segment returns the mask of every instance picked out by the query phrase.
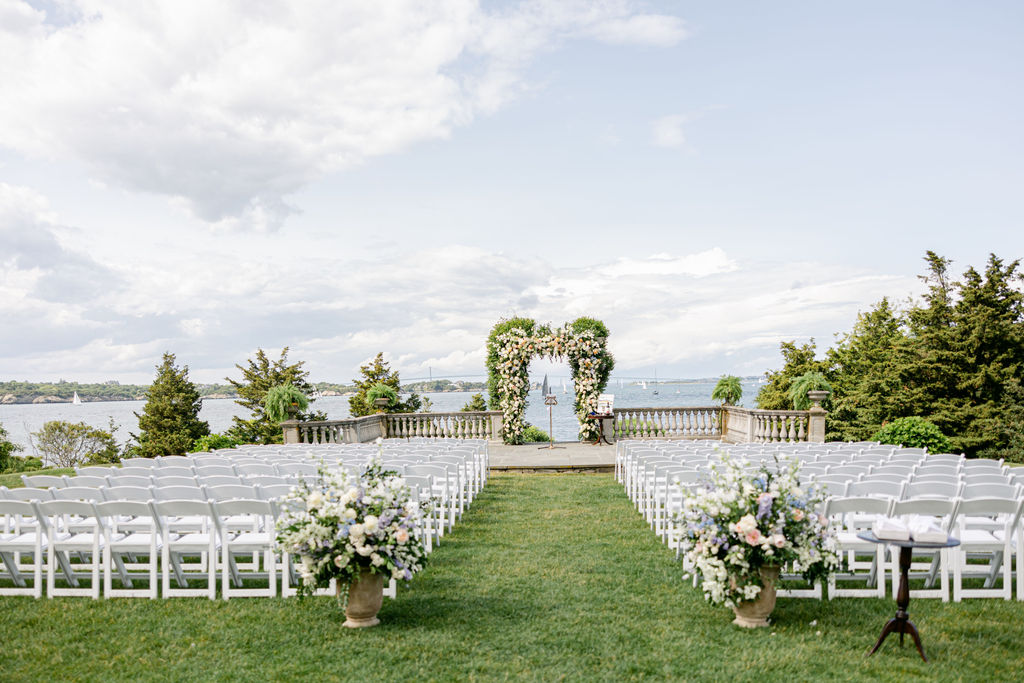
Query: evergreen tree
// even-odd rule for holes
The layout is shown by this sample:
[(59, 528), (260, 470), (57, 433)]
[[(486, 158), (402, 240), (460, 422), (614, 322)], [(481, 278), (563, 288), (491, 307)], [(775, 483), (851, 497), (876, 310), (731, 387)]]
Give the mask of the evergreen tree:
[(147, 392), (147, 399), (142, 414), (136, 413), (141, 434), (132, 436), (137, 445), (131, 450), (142, 457), (190, 453), (196, 440), (210, 433), (208, 422), (198, 419), (202, 404), (198, 389), (188, 378), (188, 367), (176, 368), (174, 354), (165, 352), (161, 364), (157, 366), (157, 376)]
[[(262, 348), (258, 349), (254, 360), (249, 358), (247, 366), (235, 365), (242, 373), (242, 381), (225, 378), (236, 390), (239, 397), (235, 402), (251, 411), (251, 419), (233, 416), (233, 425), (226, 434), (242, 443), (271, 444), (283, 442), (283, 434), (280, 425), (266, 414), (264, 400), (268, 391), (274, 386), (291, 384), (308, 397), (315, 389), (308, 381), (308, 371), (303, 369), (304, 361), (289, 364), (287, 360), (288, 347), (284, 347), (277, 360), (271, 361)], [(318, 411), (313, 413), (298, 413), (297, 420), (326, 420), (328, 416)]]
[(806, 344), (797, 347), (795, 341), (781, 342), (780, 349), (785, 363), (781, 370), (765, 372), (765, 377), (769, 382), (762, 386), (755, 400), (757, 408), (769, 410), (788, 410), (792, 408), (792, 401), (788, 394), (790, 385), (794, 379), (808, 372), (824, 372), (825, 364), (815, 359), (816, 346), (813, 338)]
[[(371, 363), (360, 367), (362, 378), (353, 380), (357, 390), (355, 394), (349, 398), (350, 408), (350, 414), (354, 417), (369, 415), (375, 413), (377, 409), (367, 395), (371, 388), (378, 384), (383, 384), (393, 389), (397, 394), (401, 392), (399, 373), (390, 369), (389, 364), (383, 359), (383, 353), (378, 353)], [(422, 398), (414, 392), (404, 401), (396, 401), (385, 409), (387, 413), (410, 413), (419, 412), (422, 407)]]
[(23, 449), (23, 446), (13, 443), (7, 439), (8, 433), (0, 423), (0, 473), (5, 472), (12, 464), (12, 456), (17, 452)]

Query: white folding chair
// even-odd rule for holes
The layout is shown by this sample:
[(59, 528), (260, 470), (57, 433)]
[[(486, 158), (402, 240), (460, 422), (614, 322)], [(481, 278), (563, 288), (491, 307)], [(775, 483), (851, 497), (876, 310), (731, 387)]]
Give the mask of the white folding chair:
[[(910, 589), (910, 598), (940, 598), (944, 602), (949, 602), (949, 549), (933, 550), (925, 550), (915, 547), (911, 557), (925, 557), (926, 563), (912, 563), (908, 574), (909, 578), (925, 578), (925, 587), (920, 589)], [(936, 497), (894, 501), (889, 515), (905, 519), (915, 515), (934, 518), (936, 524), (949, 534), (953, 529), (958, 511), (959, 500), (955, 498), (940, 498)], [(899, 572), (898, 563), (899, 553), (893, 552), (891, 568), (892, 584), (892, 596), (897, 596)], [(940, 588), (932, 588), (936, 577), (939, 577)]]
[[(158, 566), (163, 537), (158, 518), (149, 502), (118, 500), (96, 502), (96, 512), (102, 522), (103, 535), (103, 592), (105, 598), (122, 597), (142, 597), (156, 599), (158, 595)], [(113, 588), (113, 573), (116, 568), (122, 588)], [(148, 588), (142, 589), (135, 587), (134, 582), (146, 578)], [(148, 558), (144, 564), (137, 561), (140, 555)]]
[[(42, 596), (44, 553), (47, 542), (34, 502), (18, 500), (0, 499), (0, 516), (5, 518), (4, 531), (0, 531), (0, 555), (5, 571), (0, 577), (0, 595), (30, 595), (38, 599)], [(26, 583), (26, 572), (31, 572), (31, 587)], [(14, 586), (1, 585), (8, 581)]]
[[(1024, 509), (1024, 499), (1004, 498), (975, 498), (960, 501), (957, 515), (960, 546), (950, 550), (953, 560), (953, 602), (959, 602), (964, 598), (1000, 598), (1010, 601), (1012, 586), (1012, 571), (1015, 535)], [(984, 585), (980, 588), (964, 588), (963, 579), (977, 576), (984, 577)], [(988, 561), (984, 564), (967, 563), (971, 559), (984, 559)], [(1001, 568), (1002, 580), (998, 581)], [(983, 524), (978, 523), (979, 518), (984, 520)], [(1017, 545), (1018, 554), (1021, 548)]]
[[(276, 507), (271, 501), (248, 499), (230, 499), (211, 502), (221, 544), (222, 596), (225, 601), (233, 597), (273, 597), (277, 594), (275, 532)], [(240, 554), (263, 555), (263, 567), (261, 571), (258, 562), (245, 565), (236, 562), (235, 556)], [(240, 518), (249, 518), (248, 530), (235, 532), (229, 523), (237, 524)], [(255, 588), (242, 586), (244, 580), (262, 580), (266, 579), (267, 587)], [(243, 567), (251, 569), (246, 572)]]
[[(843, 597), (885, 597), (886, 587), (885, 552), (884, 544), (869, 542), (858, 537), (858, 533), (871, 530), (876, 515), (889, 516), (893, 500), (880, 497), (858, 496), (857, 497), (833, 498), (826, 502), (825, 515), (838, 525), (837, 536), (837, 550), (845, 556), (847, 571), (834, 573), (828, 579), (828, 598)], [(865, 582), (867, 588), (838, 588), (838, 580)], [(858, 559), (858, 555), (872, 555), (872, 559), (868, 561)]]
[[(159, 520), (162, 536), (162, 594), (163, 598), (205, 596), (212, 600), (216, 599), (216, 571), (217, 551), (219, 547), (213, 510), (207, 500), (186, 499), (182, 500), (154, 500), (151, 504)], [(181, 519), (202, 520), (201, 528), (186, 531), (180, 535), (171, 532), (171, 525)], [(207, 583), (205, 589), (188, 588), (188, 577), (205, 578)], [(179, 588), (171, 588), (170, 575), (172, 570)]]
[[(86, 595), (98, 600), (100, 593), (103, 532), (92, 501), (74, 500), (52, 500), (37, 502), (41, 523), (45, 523), (47, 534), (47, 596), (51, 598), (57, 596), (75, 596)], [(82, 572), (75, 572), (76, 568), (86, 565), (84, 561), (86, 557), (90, 584), (88, 588), (79, 587), (77, 579)], [(66, 587), (56, 585), (57, 567), (59, 563), (68, 583)], [(82, 562), (76, 564), (70, 561), (69, 553), (74, 553)]]

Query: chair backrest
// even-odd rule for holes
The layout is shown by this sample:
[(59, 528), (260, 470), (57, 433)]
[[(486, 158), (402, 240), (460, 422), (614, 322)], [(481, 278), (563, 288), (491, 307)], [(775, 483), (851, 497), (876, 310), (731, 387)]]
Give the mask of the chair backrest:
[(195, 471), (192, 467), (174, 466), (163, 466), (158, 468), (152, 473), (154, 477), (174, 477), (172, 476), (191, 478), (195, 476)]
[(236, 485), (247, 485), (247, 481), (237, 476), (224, 476), (218, 475), (216, 476), (198, 476), (196, 480), (199, 485), (209, 487), (213, 486)]
[(48, 475), (37, 475), (21, 474), (22, 481), (26, 487), (41, 488), (62, 488), (67, 485), (64, 476)]
[(205, 492), (201, 487), (195, 486), (153, 486), (153, 498), (156, 500), (193, 500), (206, 501), (207, 499)]
[(120, 462), (122, 471), (138, 469), (151, 469), (157, 467), (157, 460), (150, 458), (133, 458), (129, 459), (125, 459)]
[(905, 486), (903, 499), (930, 498), (937, 498), (952, 499), (958, 496), (961, 485), (958, 481), (920, 481), (916, 479)]
[(960, 500), (957, 514), (963, 525), (967, 525), (970, 518), (989, 517), (994, 519), (1001, 517), (1006, 531), (1011, 532), (1018, 525), (1024, 506), (1024, 499), (997, 497), (982, 497), (978, 498)]
[(108, 485), (108, 481), (105, 476), (85, 475), (76, 475), (78, 476), (67, 477), (65, 481), (65, 486), (72, 487), (90, 487), (97, 488)]
[(879, 498), (896, 499), (901, 498), (906, 484), (903, 482), (896, 482), (870, 479), (857, 482), (851, 482), (848, 487), (846, 493), (847, 497), (862, 496)]
[(94, 523), (98, 528), (100, 521), (96, 513), (95, 505), (92, 501), (78, 500), (49, 500), (47, 501), (38, 501), (37, 506), (40, 514), (46, 517), (53, 517), (75, 516), (83, 518), (92, 518)]
[(176, 499), (160, 500), (158, 499), (151, 502), (155, 515), (162, 519), (163, 518), (183, 516), (196, 516), (213, 517), (214, 514), (209, 501), (205, 500), (187, 499)]
[(147, 486), (143, 487), (139, 486), (110, 486), (103, 489), (101, 489), (106, 501), (125, 501), (146, 502), (150, 500), (154, 497), (151, 487)]
[(233, 499), (259, 499), (259, 493), (258, 487), (249, 485), (233, 484), (235, 485), (204, 486), (208, 500), (225, 501)]
[(158, 488), (170, 486), (190, 486), (194, 487), (199, 485), (195, 477), (189, 476), (164, 476), (160, 474), (156, 474), (153, 478), (153, 486)]
[(157, 466), (161, 468), (161, 469), (169, 467), (186, 467), (191, 469), (192, 465), (192, 460), (189, 456), (173, 455), (168, 455), (166, 456), (160, 456), (156, 458)]
[(265, 485), (257, 485), (256, 487), (259, 497), (268, 500), (278, 500), (285, 497), (290, 492), (293, 487), (289, 484), (269, 484)]
[(948, 532), (951, 528), (958, 513), (957, 510), (960, 500), (954, 497), (944, 498), (918, 498), (893, 501), (890, 515), (894, 517), (903, 517), (913, 515), (921, 515), (941, 518), (943, 528)]
[(237, 477), (237, 473), (233, 466), (227, 465), (201, 465), (197, 464), (195, 471), (196, 476), (204, 479), (209, 477), (222, 476)]
[(889, 515), (893, 503), (892, 499), (877, 497), (851, 496), (832, 498), (826, 501), (825, 512), (826, 517), (853, 515)]
[(211, 506), (214, 513), (214, 519), (219, 531), (224, 535), (223, 520), (228, 517), (239, 516), (250, 516), (255, 519), (263, 518), (264, 524), (260, 524), (265, 528), (272, 529), (277, 510), (275, 504), (269, 500), (251, 498), (247, 499), (237, 499), (218, 501), (211, 501)]
[[(127, 500), (96, 501), (95, 506), (96, 512), (100, 519), (121, 518), (128, 517), (138, 519), (146, 518), (153, 523), (153, 531), (160, 531), (159, 519), (154, 513), (149, 501)], [(112, 525), (104, 523), (104, 528), (110, 529)]]
[(962, 498), (966, 500), (968, 499), (983, 498), (988, 499), (995, 498), (1018, 499), (1021, 495), (1021, 486), (1007, 483), (978, 483), (967, 480), (961, 493)]
[(98, 501), (103, 499), (102, 488), (84, 487), (76, 486), (74, 487), (68, 487), (60, 489), (53, 489), (53, 499), (58, 500)]
[(152, 485), (152, 478), (148, 474), (144, 476), (131, 474), (117, 474), (108, 476), (109, 486), (133, 486), (148, 487)]
[(26, 487), (25, 488), (9, 489), (7, 494), (10, 499), (24, 501), (34, 501), (53, 500), (53, 489), (49, 489)]
[(239, 475), (248, 476), (260, 475), (261, 476), (276, 476), (279, 474), (275, 466), (271, 464), (261, 463), (240, 463), (236, 465), (236, 470)]

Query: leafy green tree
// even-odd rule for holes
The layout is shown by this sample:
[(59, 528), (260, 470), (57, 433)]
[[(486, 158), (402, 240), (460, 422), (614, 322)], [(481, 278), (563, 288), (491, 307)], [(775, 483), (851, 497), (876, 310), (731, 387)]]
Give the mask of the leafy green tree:
[(47, 421), (39, 431), (32, 433), (32, 446), (47, 465), (64, 468), (68, 468), (84, 464), (109, 464), (119, 461), (118, 445), (112, 432), (95, 428), (81, 422), (73, 423), (62, 421)]
[(193, 446), (194, 452), (208, 452), (212, 450), (229, 449), (241, 444), (238, 441), (231, 437), (225, 434), (218, 434), (214, 433), (198, 438)]
[(161, 364), (156, 367), (157, 373), (154, 381), (147, 392), (147, 399), (142, 414), (136, 413), (141, 433), (131, 435), (136, 444), (131, 451), (141, 457), (155, 457), (164, 455), (183, 454), (191, 451), (196, 440), (210, 433), (208, 422), (199, 419), (202, 402), (198, 389), (188, 378), (188, 366), (178, 368), (175, 364), (176, 356), (169, 352), (164, 352)]
[[(272, 387), (290, 383), (307, 396), (314, 390), (308, 381), (308, 371), (303, 369), (304, 362), (288, 363), (288, 347), (283, 347), (278, 359), (271, 361), (262, 348), (258, 349), (255, 359), (249, 359), (246, 366), (235, 365), (242, 373), (242, 381), (226, 378), (238, 393), (237, 403), (250, 411), (250, 419), (233, 416), (233, 425), (226, 434), (242, 443), (270, 444), (283, 442), (283, 434), (279, 425), (265, 413), (264, 403), (267, 393)], [(327, 420), (326, 414), (318, 411), (313, 413), (299, 413), (297, 419), (302, 420)]]
[(486, 411), (487, 407), (486, 402), (482, 393), (475, 393), (470, 399), (460, 410), (466, 412)]
[(743, 390), (740, 378), (736, 376), (728, 375), (723, 375), (719, 380), (713, 390), (711, 396), (712, 400), (720, 400), (726, 405), (736, 405), (742, 397)]
[[(397, 396), (401, 391), (401, 386), (398, 372), (391, 370), (389, 364), (385, 361), (382, 352), (377, 354), (371, 363), (360, 367), (362, 378), (353, 380), (357, 388), (356, 393), (349, 399), (350, 407), (350, 414), (355, 417), (368, 415), (378, 412), (368, 394), (371, 388), (378, 384), (383, 384), (394, 390)], [(384, 410), (388, 413), (410, 413), (419, 412), (422, 408), (422, 398), (413, 391), (405, 401), (397, 400)]]
[(807, 372), (822, 372), (826, 369), (823, 362), (816, 360), (816, 346), (813, 338), (806, 344), (797, 347), (795, 341), (781, 342), (780, 347), (784, 362), (783, 369), (764, 373), (768, 383), (762, 386), (755, 400), (757, 408), (769, 410), (788, 410), (793, 405), (788, 393), (793, 380)]
[(4, 473), (12, 466), (14, 453), (23, 450), (23, 446), (14, 443), (8, 440), (8, 433), (0, 423), (0, 473)]

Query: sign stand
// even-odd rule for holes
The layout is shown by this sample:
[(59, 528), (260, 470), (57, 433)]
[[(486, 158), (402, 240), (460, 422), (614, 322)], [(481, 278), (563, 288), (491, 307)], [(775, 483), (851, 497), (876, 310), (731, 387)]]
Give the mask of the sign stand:
[(549, 421), (549, 445), (547, 446), (539, 447), (539, 449), (556, 449), (565, 448), (555, 446), (553, 440), (553, 406), (557, 405), (557, 398), (555, 394), (547, 394), (544, 398), (544, 404), (548, 407)]

